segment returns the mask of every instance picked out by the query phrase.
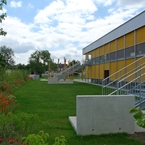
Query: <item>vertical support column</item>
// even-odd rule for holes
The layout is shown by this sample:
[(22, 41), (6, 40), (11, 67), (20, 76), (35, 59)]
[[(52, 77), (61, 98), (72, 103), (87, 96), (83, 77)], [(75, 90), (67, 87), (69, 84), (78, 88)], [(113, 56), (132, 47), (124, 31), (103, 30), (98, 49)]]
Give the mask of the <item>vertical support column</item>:
[[(117, 53), (118, 49), (117, 44), (117, 38), (115, 41), (115, 47), (116, 47), (115, 51), (116, 63), (116, 72), (118, 72), (118, 66)], [(118, 75), (120, 74), (116, 73), (116, 81), (119, 76)]]
[[(126, 68), (126, 54), (125, 49), (126, 51), (126, 36), (124, 34), (124, 65)], [(124, 69), (124, 74), (126, 74), (126, 69)]]
[[(134, 30), (134, 53), (135, 53), (134, 57), (134, 61), (138, 60), (136, 58), (136, 30)], [(134, 64), (134, 68), (135, 66), (134, 71), (138, 70), (135, 68), (140, 65), (138, 63), (140, 62)], [(135, 81), (135, 86), (137, 86), (137, 81)], [(135, 74), (134, 77), (135, 79), (137, 76), (137, 74)]]
[(98, 71), (99, 69), (98, 73), (99, 71), (98, 75), (99, 81), (98, 79), (99, 82), (98, 83), (100, 84), (100, 48), (98, 48)]

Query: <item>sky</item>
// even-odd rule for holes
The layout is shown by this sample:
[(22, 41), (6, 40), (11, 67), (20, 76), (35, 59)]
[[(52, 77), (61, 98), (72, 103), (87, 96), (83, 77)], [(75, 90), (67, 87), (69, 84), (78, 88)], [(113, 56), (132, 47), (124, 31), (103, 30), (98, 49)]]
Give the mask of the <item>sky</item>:
[(16, 64), (28, 64), (28, 61), (32, 53), (36, 51), (47, 50), (50, 52), (52, 60), (57, 63), (59, 58), (62, 64), (65, 56), (67, 62), (68, 61), (77, 60), (81, 61), (85, 58), (82, 54), (82, 49), (91, 43), (122, 24), (127, 21), (141, 12), (145, 10), (145, 0), (7, 0), (7, 5), (5, 5), (0, 13), (4, 12), (8, 13), (6, 19), (0, 24), (0, 28), (2, 28), (7, 32), (7, 36), (0, 36), (0, 47), (4, 45), (11, 48), (14, 52), (15, 57), (14, 58)]

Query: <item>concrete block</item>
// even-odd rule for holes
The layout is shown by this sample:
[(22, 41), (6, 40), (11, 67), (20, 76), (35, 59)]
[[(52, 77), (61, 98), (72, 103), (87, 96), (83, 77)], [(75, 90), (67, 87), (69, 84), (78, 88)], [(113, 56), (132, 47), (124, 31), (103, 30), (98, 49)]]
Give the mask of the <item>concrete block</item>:
[(58, 84), (58, 78), (56, 77), (49, 77), (48, 80), (48, 84)]
[(91, 134), (95, 135), (113, 133), (118, 133), (123, 132), (130, 133), (130, 134), (134, 133), (134, 120), (132, 114), (129, 113), (130, 109), (134, 107), (134, 96), (120, 95), (116, 96), (112, 96), (100, 95), (102, 96), (94, 95), (78, 95), (76, 99), (77, 99), (76, 112), (76, 118), (74, 117), (69, 117), (69, 119), (72, 125), (76, 131), (77, 135), (91, 135)]

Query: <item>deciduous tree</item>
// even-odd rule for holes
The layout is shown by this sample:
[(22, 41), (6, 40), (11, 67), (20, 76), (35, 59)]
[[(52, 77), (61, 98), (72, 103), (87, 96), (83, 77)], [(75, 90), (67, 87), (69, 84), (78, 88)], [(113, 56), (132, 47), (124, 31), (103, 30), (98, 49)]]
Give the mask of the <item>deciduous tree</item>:
[[(6, 6), (7, 2), (6, 0), (1, 0), (0, 5), (0, 10), (4, 9), (3, 8), (4, 3)], [(5, 20), (6, 14), (7, 13), (4, 13), (0, 14), (0, 23), (2, 23), (2, 20)], [(6, 36), (5, 35), (8, 33), (4, 31), (3, 32), (3, 28), (0, 28), (0, 35)]]
[(48, 63), (49, 61), (52, 65), (52, 60), (51, 60), (49, 51), (48, 50), (38, 51), (38, 50), (36, 51), (32, 54), (31, 55), (29, 59), (29, 63), (31, 71), (40, 75), (41, 77), (41, 74), (47, 70), (48, 70)]
[(12, 49), (12, 48), (5, 46), (1, 46), (0, 49), (0, 64), (5, 67), (7, 66), (8, 67), (13, 66), (15, 63), (13, 57), (14, 57), (14, 53)]

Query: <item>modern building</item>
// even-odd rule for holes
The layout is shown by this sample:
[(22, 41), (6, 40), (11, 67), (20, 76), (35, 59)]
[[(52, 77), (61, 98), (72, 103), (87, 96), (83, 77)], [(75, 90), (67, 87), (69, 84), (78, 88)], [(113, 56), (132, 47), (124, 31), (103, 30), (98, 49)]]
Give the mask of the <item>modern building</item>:
[[(141, 57), (145, 54), (145, 11), (144, 11), (139, 14), (123, 24), (118, 27), (92, 43), (84, 48), (83, 49), (83, 55), (85, 55), (86, 61), (90, 62), (86, 67), (86, 78), (90, 79), (91, 81), (92, 82), (97, 83), (101, 83), (103, 79), (113, 74), (117, 71), (125, 67)], [(117, 78), (113, 78), (111, 79), (115, 79)]]

